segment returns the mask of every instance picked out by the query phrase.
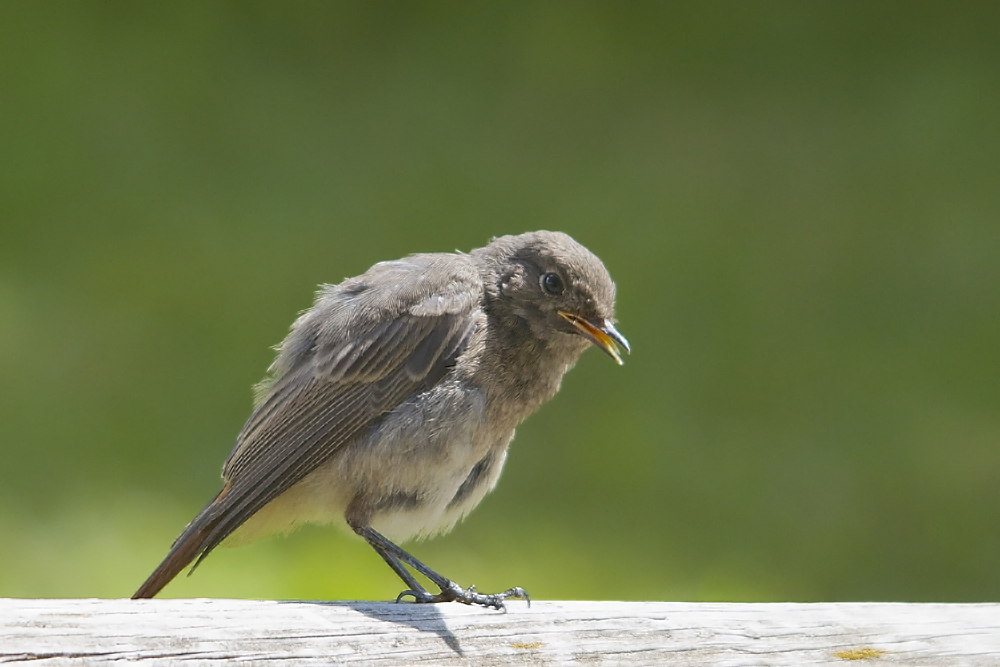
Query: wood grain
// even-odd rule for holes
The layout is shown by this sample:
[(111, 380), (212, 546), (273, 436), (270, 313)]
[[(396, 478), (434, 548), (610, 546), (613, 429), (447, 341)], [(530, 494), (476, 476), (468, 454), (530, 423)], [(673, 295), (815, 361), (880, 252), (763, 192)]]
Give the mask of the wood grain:
[(232, 662), (244, 664), (459, 665), (684, 665), (688, 666), (825, 665), (1000, 666), (1000, 604), (898, 604), (888, 603), (758, 604), (643, 602), (563, 602), (509, 603), (507, 614), (457, 604), (429, 605), (383, 603), (226, 600), (32, 600), (0, 599), (0, 662), (40, 665), (161, 664), (210, 665)]

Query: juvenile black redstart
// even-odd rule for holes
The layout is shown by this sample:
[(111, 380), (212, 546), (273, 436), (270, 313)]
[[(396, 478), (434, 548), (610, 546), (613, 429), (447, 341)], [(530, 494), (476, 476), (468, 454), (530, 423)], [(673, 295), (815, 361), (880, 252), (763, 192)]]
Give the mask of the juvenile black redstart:
[[(408, 587), (397, 599), (411, 597), (417, 602), (457, 601), (502, 609), (506, 598), (528, 598), (520, 587), (489, 595), (463, 588), (429, 568), (392, 542), (447, 532), (496, 485), (516, 426), (556, 394), (562, 378), (591, 343), (619, 362), (630, 346), (614, 326), (615, 285), (599, 258), (564, 233), (540, 231), (496, 238), (485, 247), (465, 253), (416, 254), (399, 260), (377, 263), (362, 275), (320, 288), (313, 306), (296, 320), (266, 378), (258, 387), (256, 406), (223, 466), (223, 489), (184, 529), (165, 558), (132, 598), (151, 598), (193, 560), (196, 566), (221, 542), (242, 543), (263, 535), (286, 532), (303, 522), (330, 522), (342, 517), (350, 528), (368, 542)], [(428, 578), (441, 592), (432, 595), (406, 566)]]

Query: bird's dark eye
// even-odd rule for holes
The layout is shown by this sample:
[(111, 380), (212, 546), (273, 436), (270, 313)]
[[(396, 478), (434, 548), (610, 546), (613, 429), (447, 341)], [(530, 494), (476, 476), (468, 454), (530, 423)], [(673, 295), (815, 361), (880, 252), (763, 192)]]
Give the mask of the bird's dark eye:
[(549, 272), (543, 275), (540, 280), (543, 290), (550, 295), (557, 296), (561, 294), (564, 290), (564, 285), (562, 280), (558, 274)]

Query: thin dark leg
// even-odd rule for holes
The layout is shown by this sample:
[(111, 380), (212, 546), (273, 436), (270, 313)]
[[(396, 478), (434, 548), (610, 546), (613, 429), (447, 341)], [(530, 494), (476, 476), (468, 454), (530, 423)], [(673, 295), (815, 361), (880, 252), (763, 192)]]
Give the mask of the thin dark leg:
[(416, 598), (430, 595), (415, 578), (399, 561), (395, 556), (383, 550), (370, 542), (369, 543), (390, 567), (411, 589), (402, 592), (397, 598), (397, 602), (405, 596), (412, 595)]
[[(406, 596), (413, 596), (416, 602), (421, 603), (454, 601), (506, 610), (504, 600), (508, 598), (517, 598), (526, 600), (530, 607), (530, 597), (521, 587), (514, 587), (500, 593), (484, 595), (476, 592), (474, 586), (464, 589), (433, 570), (370, 527), (352, 526), (352, 529), (364, 538), (410, 588), (398, 596), (397, 601)], [(401, 563), (409, 565), (441, 589), (441, 593), (433, 596), (425, 590), (405, 568)]]

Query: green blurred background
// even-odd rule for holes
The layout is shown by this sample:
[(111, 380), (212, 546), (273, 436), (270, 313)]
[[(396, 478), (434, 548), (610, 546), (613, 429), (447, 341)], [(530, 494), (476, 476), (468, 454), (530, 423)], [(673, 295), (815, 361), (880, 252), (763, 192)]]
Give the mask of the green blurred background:
[[(824, 600), (996, 600), (1000, 590), (1000, 3), (782, 2), (129, 3), (23, 1), (0, 7), (0, 596), (127, 596), (146, 577), (184, 525), (218, 489), (221, 465), (251, 407), (251, 391), (297, 313), (311, 304), (313, 289), (413, 251), (469, 250), (497, 235), (541, 228), (565, 230), (602, 257), (619, 285), (619, 326), (634, 346), (621, 369), (596, 350), (587, 353), (556, 399), (521, 427), (498, 489), (451, 535), (411, 546), (415, 554), (459, 582), (488, 590), (519, 584), (541, 599)], [(318, 526), (239, 549), (219, 549), (191, 576), (168, 586), (165, 596), (392, 599), (401, 584), (368, 546), (340, 530)]]

